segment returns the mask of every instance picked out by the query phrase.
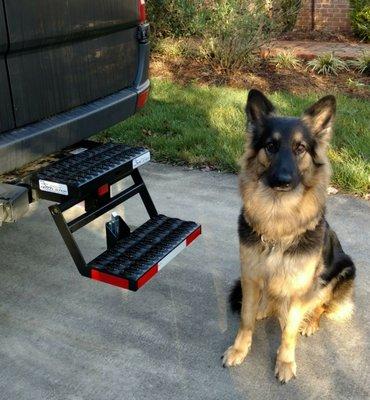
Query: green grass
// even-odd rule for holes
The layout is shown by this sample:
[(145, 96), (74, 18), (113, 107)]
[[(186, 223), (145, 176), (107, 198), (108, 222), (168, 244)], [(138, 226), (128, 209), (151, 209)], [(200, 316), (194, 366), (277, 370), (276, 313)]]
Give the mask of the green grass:
[[(225, 87), (203, 86), (195, 84), (184, 86), (165, 80), (154, 78), (152, 82), (152, 93), (148, 104), (139, 114), (101, 134), (100, 138), (108, 137), (116, 141), (149, 147), (156, 160), (176, 164), (184, 164), (197, 167), (208, 166), (224, 171), (238, 172), (238, 161), (243, 152), (245, 129), (245, 120), (244, 109), (247, 91)], [(338, 113), (334, 137), (329, 154), (333, 168), (332, 184), (346, 193), (364, 195), (370, 192), (370, 158), (369, 101), (338, 96)], [(284, 92), (276, 92), (268, 94), (280, 112), (285, 115), (299, 115), (306, 106), (318, 99), (317, 95), (309, 94), (303, 97), (297, 96)]]

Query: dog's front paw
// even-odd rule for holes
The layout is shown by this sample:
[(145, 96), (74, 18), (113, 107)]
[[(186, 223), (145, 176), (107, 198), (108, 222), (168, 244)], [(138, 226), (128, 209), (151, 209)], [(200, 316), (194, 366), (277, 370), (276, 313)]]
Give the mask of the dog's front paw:
[(276, 378), (283, 384), (296, 377), (296, 365), (295, 361), (291, 362), (286, 362), (278, 360), (276, 361), (275, 374)]
[(222, 358), (222, 361), (223, 367), (228, 367), (240, 365), (244, 360), (247, 354), (248, 354), (249, 348), (245, 351), (238, 349), (233, 345), (228, 348), (225, 352)]
[(300, 329), (300, 331), (301, 335), (306, 336), (310, 336), (312, 335), (319, 330), (319, 322), (316, 320), (310, 320), (308, 321), (304, 321)]

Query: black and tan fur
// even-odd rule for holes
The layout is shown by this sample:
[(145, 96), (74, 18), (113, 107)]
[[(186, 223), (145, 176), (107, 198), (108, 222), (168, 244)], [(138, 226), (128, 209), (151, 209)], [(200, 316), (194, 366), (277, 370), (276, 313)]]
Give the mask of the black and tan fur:
[(344, 253), (337, 237), (325, 219), (325, 206), (330, 175), (330, 168), (327, 156), (327, 149), (331, 134), (336, 105), (334, 96), (326, 96), (306, 110), (300, 118), (277, 117), (272, 103), (258, 90), (250, 90), (246, 110), (249, 123), (245, 153), (241, 163), (240, 186), (243, 206), (239, 219), (241, 277), (230, 297), (233, 309), (241, 312), (241, 322), (234, 344), (227, 349), (223, 357), (223, 365), (229, 367), (242, 363), (250, 348), (255, 321), (273, 315), (278, 318), (282, 332), (281, 344), (278, 350), (275, 372), (280, 382), (286, 382), (296, 375), (295, 350), (298, 332), (309, 336), (318, 329), (320, 317), (324, 314), (333, 318), (346, 318), (352, 313), (353, 307), (352, 297), (355, 268), (350, 257)]

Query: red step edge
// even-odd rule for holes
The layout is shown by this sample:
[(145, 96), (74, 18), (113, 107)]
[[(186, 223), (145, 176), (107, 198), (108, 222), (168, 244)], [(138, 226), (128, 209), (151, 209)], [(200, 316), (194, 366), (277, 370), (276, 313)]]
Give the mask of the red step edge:
[[(130, 281), (126, 279), (111, 275), (93, 268), (91, 270), (91, 279), (103, 282), (118, 287), (135, 291), (142, 287), (146, 283), (160, 270), (161, 261), (154, 265), (137, 280), (135, 287), (130, 286)], [(186, 238), (183, 242), (182, 242), (165, 257), (168, 260), (164, 266), (172, 259), (170, 254), (175, 253), (174, 257), (179, 253), (178, 249), (183, 246), (187, 247), (197, 238), (201, 235), (201, 226), (199, 226), (190, 234)]]
[(114, 276), (100, 271), (95, 269), (91, 269), (91, 279), (99, 281), (116, 286), (120, 287), (124, 289), (129, 289), (129, 281), (126, 279)]

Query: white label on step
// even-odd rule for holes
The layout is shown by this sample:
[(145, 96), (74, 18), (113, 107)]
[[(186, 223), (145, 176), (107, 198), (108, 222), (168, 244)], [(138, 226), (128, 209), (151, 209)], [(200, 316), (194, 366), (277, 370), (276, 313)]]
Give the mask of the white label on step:
[(159, 262), (158, 266), (158, 270), (160, 270), (174, 258), (184, 249), (186, 248), (186, 240), (185, 240), (182, 242), (173, 250), (165, 257)]
[(150, 161), (150, 152), (146, 152), (146, 153), (134, 159), (132, 163), (132, 167), (133, 169), (137, 168), (142, 165)]
[(68, 189), (67, 185), (49, 181), (43, 180), (39, 180), (39, 187), (41, 191), (43, 191), (57, 194), (62, 195), (68, 196)]
[(76, 155), (81, 153), (87, 150), (87, 148), (77, 148), (75, 149), (71, 151), (70, 150), (70, 154)]

